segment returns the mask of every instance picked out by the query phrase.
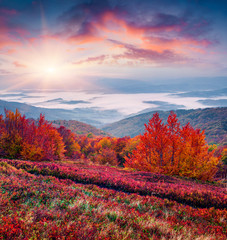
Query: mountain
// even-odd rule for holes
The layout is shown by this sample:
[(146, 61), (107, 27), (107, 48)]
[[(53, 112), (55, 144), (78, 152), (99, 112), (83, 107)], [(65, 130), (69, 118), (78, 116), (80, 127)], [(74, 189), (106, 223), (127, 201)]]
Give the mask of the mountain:
[(179, 97), (201, 97), (205, 98), (222, 97), (222, 96), (226, 97), (227, 95), (227, 88), (220, 88), (222, 89), (211, 90), (195, 91), (191, 91), (187, 92), (189, 91), (182, 93), (177, 93), (171, 94)]
[(91, 133), (96, 136), (109, 136), (111, 135), (107, 133), (102, 130), (99, 129), (91, 125), (81, 122), (74, 120), (55, 120), (51, 121), (55, 127), (60, 128), (58, 127), (63, 126), (69, 129), (74, 133), (80, 135), (87, 135)]
[[(35, 107), (27, 104), (15, 102), (9, 102), (0, 100), (0, 114), (4, 114), (4, 108), (14, 111), (14, 113), (17, 108), (21, 114), (25, 114), (27, 118), (31, 118), (35, 119), (39, 118), (40, 113), (44, 114), (46, 119), (53, 122), (57, 126), (63, 125), (78, 134), (85, 134), (92, 133), (98, 136), (104, 136), (108, 135), (107, 132), (114, 136), (119, 137), (129, 136), (133, 137), (144, 132), (144, 124), (148, 122), (156, 111), (148, 112), (134, 116), (132, 116), (114, 123), (106, 125), (99, 130), (94, 127), (100, 127), (103, 122), (105, 122), (105, 118), (110, 118), (114, 113), (112, 110), (100, 111), (96, 109), (75, 109), (71, 110), (59, 109), (52, 109)], [(190, 110), (175, 110), (176, 113), (181, 124), (184, 125), (189, 122), (195, 128), (199, 128), (205, 131), (207, 142), (222, 143), (227, 142), (227, 107), (223, 107), (221, 108), (213, 108)], [(169, 115), (170, 111), (158, 111), (162, 119), (166, 121)], [(111, 119), (114, 121), (114, 117)]]
[[(213, 108), (190, 110), (175, 110), (174, 112), (176, 113), (179, 120), (182, 125), (186, 125), (189, 121), (194, 128), (199, 128), (205, 131), (207, 143), (222, 143), (227, 142), (227, 106), (222, 108)], [(140, 134), (144, 133), (144, 124), (149, 122), (147, 121), (153, 117), (154, 111), (152, 112), (146, 113), (124, 119), (120, 121), (104, 126), (101, 130), (108, 132), (117, 137), (129, 136), (133, 137)], [(160, 115), (164, 122), (166, 122), (169, 115), (170, 111), (158, 111)]]
[(9, 102), (1, 100), (0, 101), (0, 114), (4, 114), (4, 109), (10, 110), (14, 112), (17, 108), (21, 114), (25, 114), (27, 118), (31, 118), (35, 119), (39, 118), (40, 114), (44, 114), (46, 119), (51, 121), (52, 120), (62, 120), (60, 119), (69, 120), (75, 120), (79, 121), (99, 127), (104, 124), (108, 122), (110, 118), (114, 121), (118, 120), (120, 117), (117, 111), (113, 110), (101, 110), (97, 108), (76, 108), (72, 110), (62, 109), (52, 109), (36, 107), (23, 103), (13, 102)]
[(226, 85), (226, 77), (203, 77), (199, 78), (185, 78), (183, 82), (182, 79), (171, 79), (171, 83), (165, 80), (157, 79), (159, 80), (152, 79), (152, 81), (140, 80), (108, 78), (102, 79), (97, 80), (96, 87), (100, 89), (106, 93), (166, 93), (183, 92), (187, 92), (179, 95), (180, 96), (188, 96), (199, 95), (203, 96), (205, 95), (209, 98), (209, 94), (217, 96), (223, 95), (226, 96), (227, 89), (222, 87)]

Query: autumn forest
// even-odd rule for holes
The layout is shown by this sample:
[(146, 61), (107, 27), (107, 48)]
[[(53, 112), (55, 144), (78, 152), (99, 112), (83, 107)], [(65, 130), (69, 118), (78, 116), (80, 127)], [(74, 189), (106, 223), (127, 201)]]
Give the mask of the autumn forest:
[(226, 147), (222, 145), (207, 145), (205, 138), (205, 132), (194, 128), (189, 123), (182, 126), (175, 113), (171, 112), (165, 124), (157, 112), (145, 126), (144, 133), (133, 138), (127, 137), (119, 138), (107, 136), (97, 136), (93, 134), (81, 135), (75, 134), (64, 126), (56, 127), (45, 119), (43, 114), (38, 120), (28, 119), (18, 111), (14, 112), (5, 109), (5, 116), (1, 115), (0, 120), (0, 180), (1, 188), (0, 239), (178, 239), (191, 239), (192, 235), (200, 239), (226, 239), (226, 228), (227, 204), (225, 183), (223, 179), (223, 169), (226, 163)]

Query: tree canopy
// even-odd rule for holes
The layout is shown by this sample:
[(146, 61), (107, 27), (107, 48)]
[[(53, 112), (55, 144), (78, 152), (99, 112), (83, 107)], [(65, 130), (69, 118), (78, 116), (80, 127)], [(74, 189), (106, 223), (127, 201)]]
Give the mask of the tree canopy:
[(184, 126), (181, 126), (175, 113), (171, 111), (166, 124), (160, 118), (158, 113), (154, 114), (152, 119), (150, 119), (148, 124), (145, 124), (145, 130), (144, 134), (140, 136), (140, 142), (136, 148), (129, 157), (126, 158), (125, 167), (134, 168), (136, 169), (181, 176), (191, 177), (203, 180), (211, 180), (218, 169), (216, 167), (219, 161), (218, 157), (214, 157), (214, 152), (208, 150), (209, 148), (205, 140), (205, 133), (199, 129), (194, 129), (189, 123)]

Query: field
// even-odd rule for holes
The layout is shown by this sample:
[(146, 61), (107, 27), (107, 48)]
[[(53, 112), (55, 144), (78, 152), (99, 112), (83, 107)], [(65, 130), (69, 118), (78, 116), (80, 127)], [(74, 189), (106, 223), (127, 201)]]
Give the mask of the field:
[(88, 165), (69, 163), (34, 162), (15, 160), (0, 159), (0, 239), (183, 239), (226, 239), (227, 221), (227, 207), (226, 189), (224, 185), (216, 183), (203, 183), (192, 180), (144, 172), (133, 172), (118, 168), (104, 166)]

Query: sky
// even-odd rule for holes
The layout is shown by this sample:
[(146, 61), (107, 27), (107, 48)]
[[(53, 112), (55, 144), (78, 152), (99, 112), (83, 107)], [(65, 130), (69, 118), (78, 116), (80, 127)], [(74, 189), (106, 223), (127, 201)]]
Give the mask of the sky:
[[(100, 98), (100, 94), (106, 94), (102, 104), (107, 108), (112, 104), (114, 93), (116, 98), (121, 99), (118, 105), (118, 109), (122, 105), (122, 101), (133, 102), (133, 98), (125, 95), (130, 94), (139, 100), (136, 110), (131, 105), (126, 107), (129, 114), (148, 107), (140, 104), (149, 101), (160, 101), (194, 108), (208, 105), (202, 105), (201, 99), (190, 99), (183, 104), (172, 99), (172, 102), (163, 96), (155, 97), (154, 93), (158, 93), (157, 85), (166, 86), (159, 91), (166, 93), (169, 89), (181, 91), (186, 91), (181, 86), (188, 86), (193, 83), (195, 87), (188, 90), (196, 90), (196, 86), (201, 80), (202, 86), (209, 82), (207, 90), (216, 89), (210, 84), (218, 80), (217, 88), (222, 86), (227, 88), (227, 32), (226, 28), (227, 16), (227, 1), (222, 0), (117, 0), (11, 0), (0, 0), (0, 89), (2, 94), (30, 91), (49, 91), (64, 92), (64, 95), (57, 95), (65, 101), (66, 92), (81, 92), (80, 99), (71, 98), (70, 101), (85, 101), (95, 99), (94, 93)], [(92, 105), (82, 105), (88, 107), (102, 107), (95, 100)], [(23, 99), (24, 102), (33, 103), (29, 97)], [(146, 94), (142, 98), (137, 94)], [(90, 95), (82, 98), (85, 93)], [(5, 99), (12, 100), (4, 95)], [(148, 97), (149, 92), (153, 94)]]

